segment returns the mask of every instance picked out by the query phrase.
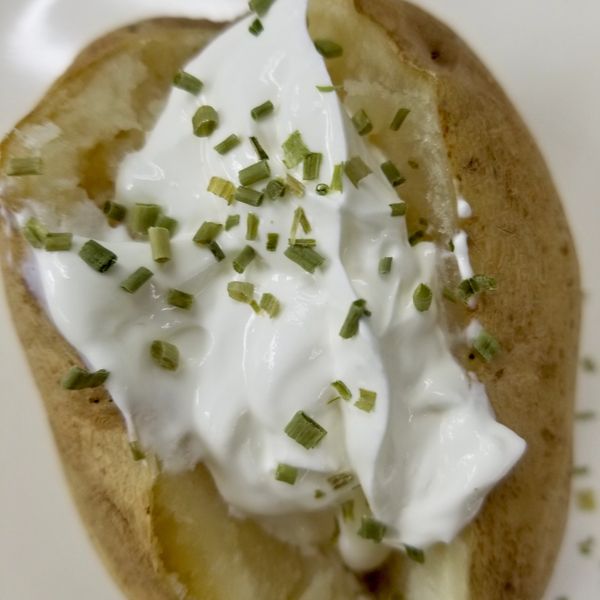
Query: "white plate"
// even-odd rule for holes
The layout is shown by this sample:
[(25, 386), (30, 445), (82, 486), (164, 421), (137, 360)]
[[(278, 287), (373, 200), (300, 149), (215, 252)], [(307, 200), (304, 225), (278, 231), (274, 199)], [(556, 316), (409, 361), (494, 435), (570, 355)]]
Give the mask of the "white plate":
[[(501, 2), (419, 0), (418, 4), (431, 10), (458, 31), (491, 69), (511, 97), (534, 134), (548, 162), (564, 202), (578, 245), (586, 294), (582, 354), (600, 360), (600, 270), (597, 265), (600, 254), (600, 195), (598, 191), (600, 144), (600, 4), (595, 0), (580, 0), (575, 4), (566, 0), (505, 0)], [(0, 300), (0, 548), (0, 598), (15, 600), (123, 600), (94, 552), (69, 497), (39, 398), (11, 323), (3, 295)], [(75, 28), (73, 12), (65, 9), (65, 4), (80, 5), (79, 18), (87, 17), (87, 28), (100, 32), (104, 22), (88, 15), (93, 5), (106, 12), (108, 3), (74, 3), (70, 0), (26, 0), (0, 3), (0, 132), (27, 110), (35, 99), (27, 92), (36, 86), (19, 83), (19, 79), (35, 77), (34, 70), (15, 71), (11, 66), (25, 62), (6, 33), (15, 32), (25, 11), (51, 18), (56, 36), (40, 37), (39, 29), (25, 28), (19, 31), (20, 49), (27, 48), (29, 62), (60, 70), (78, 36), (74, 35), (66, 44), (62, 34)], [(554, 600), (563, 595), (572, 600), (600, 597), (600, 547), (596, 546), (589, 557), (579, 554), (578, 542), (596, 534), (600, 546), (600, 512), (585, 513), (574, 505), (560, 557), (546, 600)], [(600, 496), (600, 420), (577, 424), (576, 464), (591, 466), (591, 474), (574, 480), (576, 490), (591, 488)], [(594, 409), (599, 400), (600, 374), (581, 373), (579, 381), (579, 409)], [(172, 14), (195, 7), (180, 0), (131, 0), (130, 15), (164, 3)], [(228, 0), (234, 10), (239, 0)]]

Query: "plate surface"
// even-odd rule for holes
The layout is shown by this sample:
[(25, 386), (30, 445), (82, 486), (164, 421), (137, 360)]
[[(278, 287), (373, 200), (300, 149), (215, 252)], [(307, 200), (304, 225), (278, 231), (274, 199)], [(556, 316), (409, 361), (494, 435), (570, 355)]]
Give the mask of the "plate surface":
[[(576, 7), (566, 0), (508, 0), (499, 2), (420, 0), (416, 2), (447, 22), (475, 49), (509, 94), (540, 145), (563, 198), (579, 251), (585, 294), (582, 356), (592, 357), (600, 367), (600, 234), (600, 197), (597, 180), (600, 169), (600, 73), (597, 63), (600, 52), (600, 4), (595, 0), (579, 0)], [(12, 326), (3, 293), (0, 289), (0, 539), (0, 597), (21, 600), (123, 600), (95, 554), (70, 499), (38, 395)], [(62, 70), (86, 36), (96, 36), (111, 24), (103, 17), (116, 5), (123, 15), (123, 2), (82, 3), (71, 0), (24, 0), (0, 3), (0, 76), (3, 92), (0, 96), (0, 136), (29, 109), (47, 84)], [(575, 464), (589, 467), (589, 474), (574, 478), (573, 506), (560, 558), (545, 600), (556, 600), (562, 596), (577, 600), (600, 597), (600, 511), (586, 512), (577, 507), (577, 493), (591, 488), (600, 497), (600, 418), (576, 423)], [(199, 6), (204, 8), (211, 0), (129, 0), (125, 23), (145, 14), (192, 14)], [(578, 410), (595, 410), (600, 402), (600, 372), (590, 373), (579, 371)], [(598, 538), (589, 555), (581, 554), (579, 543), (594, 535)], [(227, 11), (232, 15), (246, 4), (240, 0), (226, 0)], [(90, 17), (91, 6), (103, 7)], [(65, 37), (65, 32), (79, 32)]]

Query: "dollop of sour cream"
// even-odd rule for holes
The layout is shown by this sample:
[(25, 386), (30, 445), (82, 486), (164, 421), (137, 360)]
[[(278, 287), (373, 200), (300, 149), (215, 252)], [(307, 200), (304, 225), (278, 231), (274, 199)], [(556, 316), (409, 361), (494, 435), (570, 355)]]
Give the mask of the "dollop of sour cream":
[[(414, 288), (425, 282), (439, 298), (436, 276), (439, 249), (429, 242), (410, 247), (403, 218), (390, 216), (389, 204), (400, 201), (379, 168), (385, 157), (356, 133), (336, 94), (319, 91), (316, 86), (332, 84), (306, 29), (306, 1), (278, 0), (264, 19), (264, 32), (257, 38), (248, 32), (251, 16), (232, 26), (184, 68), (206, 83), (197, 97), (175, 88), (144, 148), (126, 157), (119, 171), (116, 200), (131, 207), (137, 202), (156, 203), (180, 225), (171, 241), (173, 260), (161, 266), (153, 262), (148, 242), (130, 239), (124, 228), (99, 227), (95, 238), (118, 255), (118, 263), (103, 275), (89, 268), (76, 253), (87, 238), (76, 234), (73, 252), (34, 252), (43, 298), (55, 325), (93, 369), (109, 369), (108, 388), (132, 434), (169, 469), (185, 469), (202, 460), (208, 466), (224, 499), (238, 512), (258, 516), (317, 511), (353, 500), (353, 512), (341, 519), (340, 552), (350, 567), (369, 569), (385, 558), (385, 548), (420, 547), (451, 540), (477, 512), (487, 491), (512, 468), (524, 450), (524, 441), (494, 419), (483, 385), (461, 368), (449, 350), (435, 301), (427, 312), (418, 312), (413, 303)], [(228, 202), (206, 191), (212, 175), (238, 182), (238, 171), (259, 160), (249, 136), (257, 136), (268, 155), (273, 176), (286, 177), (281, 144), (297, 129), (310, 149), (324, 154), (319, 180), (307, 182), (303, 199), (290, 194), (257, 207)], [(295, 208), (303, 207), (325, 264), (312, 275), (284, 256)], [(343, 193), (316, 194), (316, 183), (331, 181), (334, 166), (359, 155), (372, 171), (356, 188), (345, 178)], [(280, 299), (282, 312), (274, 319), (228, 297), (227, 284), (233, 280), (253, 283), (257, 300), (267, 291)], [(240, 214), (240, 226), (221, 232), (217, 240), (227, 258), (218, 263), (209, 250), (191, 241), (203, 221), (222, 223), (232, 214)], [(307, 414), (327, 432), (317, 447), (309, 450), (283, 432), (298, 410)], [(182, 360), (176, 373), (160, 369), (150, 357), (150, 345), (155, 338), (177, 345)], [(193, 136), (191, 121), (196, 109), (206, 103), (217, 108), (220, 125), (208, 139)], [(346, 340), (338, 334), (352, 302), (364, 298), (372, 315), (361, 318), (358, 335)], [(154, 278), (134, 294), (126, 294), (118, 284), (141, 265), (153, 270)], [(362, 517), (370, 515), (386, 528), (381, 545), (358, 535)], [(170, 287), (194, 294), (194, 305), (188, 312), (165, 303)], [(233, 271), (231, 259), (248, 243), (258, 254), (242, 275)], [(223, 157), (213, 147), (234, 132), (243, 142)], [(252, 107), (271, 99), (275, 112), (258, 122), (249, 115)], [(276, 480), (275, 473), (281, 463), (298, 469), (296, 484)], [(246, 220), (251, 212), (260, 218), (258, 239), (246, 241)], [(357, 403), (362, 389), (377, 393), (372, 411)], [(350, 400), (340, 399), (330, 383), (341, 379), (353, 394)], [(377, 265), (382, 257), (393, 257), (391, 272), (380, 276)], [(267, 233), (280, 234), (276, 252), (265, 250)], [(339, 474), (352, 474), (347, 485), (333, 486)], [(289, 171), (301, 180), (302, 165)]]

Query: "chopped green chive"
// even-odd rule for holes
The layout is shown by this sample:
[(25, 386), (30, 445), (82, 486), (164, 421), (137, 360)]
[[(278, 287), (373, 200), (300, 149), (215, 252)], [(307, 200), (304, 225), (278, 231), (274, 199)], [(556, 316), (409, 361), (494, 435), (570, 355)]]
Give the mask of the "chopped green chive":
[(326, 495), (324, 491), (320, 489), (316, 489), (314, 492), (314, 498), (316, 499), (320, 499), (324, 497)]
[(321, 266), (325, 262), (325, 258), (322, 256), (311, 247), (292, 245), (287, 248), (284, 252), (285, 256), (300, 266), (309, 273), (314, 273), (317, 267)]
[(360, 319), (364, 316), (370, 316), (371, 314), (366, 307), (366, 300), (360, 299), (353, 302), (351, 305), (345, 320), (340, 330), (339, 335), (345, 339), (349, 339), (355, 336), (358, 332)]
[(194, 302), (194, 297), (193, 295), (177, 289), (172, 288), (168, 290), (166, 300), (167, 304), (184, 310), (190, 310)]
[(130, 450), (133, 460), (137, 462), (145, 459), (146, 456), (142, 449), (138, 441), (133, 441), (129, 443)]
[(214, 147), (215, 151), (217, 151), (220, 155), (224, 155), (231, 151), (234, 148), (238, 146), (241, 142), (240, 138), (235, 134), (231, 134), (221, 142)]
[(333, 92), (339, 90), (343, 90), (343, 86), (341, 85), (336, 86), (334, 85), (317, 85), (316, 87), (318, 91), (325, 93), (328, 93)]
[(203, 82), (196, 77), (180, 69), (175, 75), (173, 79), (173, 84), (174, 86), (190, 93), (194, 95), (198, 95), (203, 87)]
[(268, 11), (271, 7), (275, 0), (249, 0), (249, 6), (250, 10), (256, 13), (260, 16), (264, 16)]
[(500, 352), (501, 348), (499, 342), (490, 334), (486, 330), (482, 330), (473, 343), (473, 348), (481, 357), (485, 362), (489, 362)]
[(584, 476), (589, 474), (590, 472), (590, 468), (586, 465), (580, 465), (578, 466), (573, 466), (571, 473), (574, 476)]
[(230, 204), (234, 198), (236, 189), (234, 184), (228, 180), (220, 177), (212, 176), (206, 190), (224, 199)]
[(448, 286), (444, 286), (442, 292), (442, 294), (443, 298), (453, 303), (456, 303), (458, 299), (456, 295), (453, 290), (449, 287)]
[(279, 238), (279, 234), (277, 233), (268, 233), (267, 236), (267, 240), (266, 247), (267, 251), (273, 252), (276, 251), (278, 244)]
[(269, 293), (264, 293), (261, 298), (260, 303), (260, 308), (269, 315), (270, 318), (275, 318), (279, 314), (281, 306), (279, 301), (273, 294)]
[(358, 134), (362, 136), (367, 134), (371, 132), (373, 128), (372, 124), (367, 114), (364, 110), (365, 109), (361, 109), (355, 113), (352, 118), (352, 121)]
[(34, 248), (42, 248), (44, 245), (45, 239), (48, 234), (47, 229), (43, 226), (39, 220), (34, 217), (30, 217), (26, 223), (22, 231), (24, 236)]
[(93, 372), (88, 371), (79, 367), (72, 367), (62, 380), (61, 385), (64, 389), (71, 390), (78, 390), (90, 388), (95, 388), (103, 385), (109, 376), (109, 372), (103, 369)]
[(451, 238), (448, 243), (448, 249), (450, 252), (454, 252), (455, 250), (455, 245), (453, 240)]
[(270, 158), (269, 157), (257, 138), (251, 135), (250, 140), (260, 160), (267, 160)]
[(343, 179), (344, 165), (345, 164), (341, 163), (334, 166), (333, 174), (332, 179), (330, 186), (331, 191), (343, 192)]
[(25, 157), (21, 158), (10, 158), (7, 174), (9, 176), (16, 176), (39, 175), (43, 172), (43, 166), (42, 159), (39, 157)]
[(354, 480), (354, 475), (350, 472), (340, 472), (327, 477), (328, 482), (334, 490), (339, 489), (348, 485)]
[(403, 202), (398, 202), (400, 203), (395, 203), (389, 204), (391, 211), (391, 215), (392, 217), (403, 216), (406, 214), (406, 204)]
[(328, 185), (324, 183), (321, 183), (316, 186), (316, 191), (318, 195), (326, 195), (328, 194), (330, 189)]
[(247, 218), (246, 239), (250, 241), (256, 240), (258, 236), (258, 231), (260, 220), (258, 216), (253, 213), (248, 213)]
[(127, 213), (127, 208), (124, 206), (115, 202), (110, 201), (106, 201), (103, 207), (103, 211), (107, 218), (110, 223), (118, 223), (122, 222), (125, 218)]
[(289, 239), (288, 241), (290, 245), (294, 245), (304, 247), (316, 247), (317, 244), (316, 239), (312, 238), (296, 238), (295, 240)]
[(583, 511), (587, 511), (591, 512), (596, 510), (597, 506), (596, 497), (595, 493), (593, 489), (583, 489), (576, 492), (576, 499), (578, 508)]
[(418, 170), (419, 168), (419, 164), (417, 161), (410, 159), (407, 162), (408, 166), (414, 170)]
[(298, 165), (310, 152), (303, 140), (300, 132), (297, 130), (291, 134), (282, 145), (284, 152), (284, 156), (283, 161), (286, 167), (290, 169)]
[(300, 197), (304, 197), (305, 193), (305, 188), (304, 184), (288, 173), (286, 177), (286, 185), (295, 196)]
[(297, 207), (294, 212), (292, 224), (290, 232), (290, 237), (292, 245), (295, 243), (298, 227), (301, 226), (302, 230), (307, 234), (311, 232), (312, 228), (310, 224), (302, 207)]
[(266, 194), (271, 200), (275, 200), (284, 196), (287, 188), (286, 184), (281, 179), (277, 178), (270, 181), (267, 185), (265, 190)]
[(297, 479), (298, 473), (298, 468), (282, 463), (278, 463), (275, 473), (275, 479), (282, 482), (286, 483), (290, 485), (294, 485)]
[(228, 231), (235, 227), (239, 225), (240, 221), (240, 216), (239, 214), (235, 214), (233, 215), (229, 215), (226, 220), (224, 228), (225, 228), (225, 231)]
[(385, 275), (390, 274), (393, 260), (393, 257), (382, 257), (379, 262), (378, 271), (380, 275)]
[(371, 170), (360, 157), (354, 156), (344, 164), (344, 169), (346, 174), (354, 186), (357, 187), (361, 180), (373, 172)]
[(362, 518), (360, 527), (357, 533), (360, 537), (370, 540), (376, 543), (380, 543), (383, 539), (386, 533), (386, 526), (372, 517), (364, 516)]
[(55, 233), (49, 232), (46, 236), (44, 242), (44, 249), (47, 251), (66, 251), (70, 250), (72, 246), (73, 233)]
[(343, 520), (346, 522), (352, 521), (354, 518), (354, 500), (347, 500), (341, 504), (341, 512)]
[(390, 129), (395, 130), (393, 131), (398, 131), (404, 122), (406, 118), (410, 112), (410, 110), (406, 108), (400, 108), (396, 113), (390, 125)]
[(256, 253), (254, 249), (250, 246), (246, 245), (243, 249), (233, 260), (233, 267), (235, 271), (239, 273), (243, 273), (249, 264), (255, 259)]
[(352, 398), (352, 394), (350, 390), (343, 381), (339, 380), (333, 381), (331, 385), (339, 394), (346, 402)]
[(202, 245), (207, 245), (211, 242), (218, 236), (221, 231), (223, 226), (221, 224), (212, 222), (206, 221), (201, 226), (193, 237), (193, 241), (197, 244)]
[(260, 19), (256, 18), (251, 24), (248, 29), (251, 34), (255, 36), (257, 36), (261, 34), (264, 29), (263, 25)]
[(579, 421), (587, 421), (594, 420), (596, 417), (596, 412), (592, 410), (588, 410), (586, 411), (581, 411), (576, 413), (575, 415), (575, 419)]
[(145, 267), (139, 267), (120, 284), (120, 287), (127, 292), (131, 294), (135, 293), (140, 288), (153, 276), (153, 272)]
[(160, 340), (154, 340), (150, 347), (150, 355), (151, 357), (157, 365), (166, 370), (173, 371), (177, 370), (179, 363), (179, 351), (176, 346), (168, 342)]
[(425, 236), (425, 232), (422, 230), (417, 230), (409, 236), (408, 241), (410, 246), (414, 246), (423, 241)]
[(595, 540), (592, 536), (588, 536), (588, 537), (578, 543), (578, 547), (579, 551), (582, 555), (590, 555), (592, 552), (594, 546)]
[(389, 182), (393, 187), (397, 187), (406, 181), (406, 179), (400, 172), (396, 166), (392, 161), (387, 161), (381, 164), (381, 169), (384, 174)]
[(117, 260), (117, 255), (94, 240), (88, 240), (82, 247), (79, 252), (80, 258), (93, 269), (101, 273), (107, 272)]
[(373, 391), (360, 388), (359, 391), (359, 398), (354, 404), (355, 407), (366, 412), (371, 412), (374, 410), (376, 401), (377, 394)]
[(238, 174), (241, 186), (248, 186), (265, 179), (269, 178), (271, 174), (270, 168), (268, 163), (266, 160), (262, 160), (239, 171)]
[(581, 366), (584, 372), (591, 373), (596, 372), (597, 368), (596, 363), (594, 359), (588, 356), (581, 357)]
[(418, 548), (412, 547), (414, 546), (405, 545), (405, 549), (407, 557), (412, 560), (416, 562), (421, 564), (425, 563), (425, 556), (424, 551)]
[(481, 292), (488, 291), (492, 291), (496, 290), (496, 280), (492, 277), (484, 275), (475, 275), (472, 277), (464, 280), (459, 284), (458, 289), (459, 295), (463, 301), (466, 301), (473, 296)]
[(136, 203), (130, 212), (130, 229), (132, 234), (139, 236), (146, 235), (150, 227), (154, 226), (161, 213), (161, 207), (155, 204)]
[(320, 169), (322, 161), (322, 153), (314, 153), (310, 152), (304, 159), (303, 168), (303, 180), (314, 180), (319, 177)]
[(228, 283), (227, 289), (229, 297), (234, 300), (243, 303), (249, 304), (253, 302), (254, 294), (254, 285), (247, 282), (233, 281)]
[(226, 258), (226, 256), (219, 244), (213, 240), (208, 245), (208, 249), (213, 255), (217, 262), (220, 262)]
[(413, 294), (413, 303), (417, 311), (421, 312), (425, 312), (430, 308), (432, 301), (433, 295), (431, 290), (426, 284), (420, 283), (414, 291)]
[(268, 116), (274, 111), (274, 107), (273, 103), (269, 100), (268, 100), (263, 103), (251, 109), (251, 115), (253, 120), (258, 121), (263, 119)]
[(241, 186), (236, 189), (235, 194), (235, 199), (239, 202), (252, 206), (256, 207), (261, 205), (263, 201), (264, 197), (263, 193), (253, 189), (253, 188)]
[(291, 438), (306, 449), (312, 449), (318, 446), (327, 433), (325, 429), (303, 411), (298, 411), (290, 421), (285, 428), (285, 433)]
[(161, 263), (168, 262), (171, 258), (170, 233), (168, 229), (161, 227), (152, 227), (148, 229), (148, 234), (152, 253), (152, 257), (155, 262)]
[(314, 41), (314, 45), (317, 50), (323, 57), (328, 58), (336, 58), (342, 56), (343, 52), (342, 46), (333, 41), (326, 39), (319, 39)]
[(161, 214), (156, 221), (155, 226), (164, 228), (168, 230), (171, 237), (173, 236), (177, 228), (178, 224), (177, 220), (168, 216)]
[(192, 119), (193, 131), (196, 136), (201, 137), (207, 137), (211, 135), (218, 126), (219, 122), (218, 114), (212, 106), (204, 105), (198, 108)]

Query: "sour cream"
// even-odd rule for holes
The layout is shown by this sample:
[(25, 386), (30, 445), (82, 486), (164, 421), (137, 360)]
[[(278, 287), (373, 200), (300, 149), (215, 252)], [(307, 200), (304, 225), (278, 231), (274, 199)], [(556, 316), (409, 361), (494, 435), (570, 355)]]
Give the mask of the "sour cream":
[[(94, 369), (109, 369), (108, 389), (127, 422), (130, 434), (161, 459), (167, 469), (188, 469), (201, 460), (207, 464), (222, 495), (236, 512), (258, 517), (335, 508), (361, 490), (354, 517), (341, 527), (340, 551), (351, 568), (372, 568), (386, 556), (382, 548), (420, 547), (451, 540), (477, 513), (487, 491), (510, 470), (525, 449), (523, 440), (495, 420), (483, 386), (461, 368), (450, 352), (435, 301), (427, 312), (418, 312), (413, 303), (414, 288), (424, 282), (440, 297), (435, 275), (440, 251), (430, 242), (410, 247), (403, 218), (390, 216), (389, 204), (401, 201), (379, 168), (385, 157), (357, 134), (336, 94), (320, 92), (315, 86), (332, 84), (323, 62), (306, 31), (306, 1), (278, 0), (263, 21), (265, 30), (258, 38), (247, 32), (252, 16), (232, 26), (184, 68), (206, 83), (198, 98), (175, 88), (144, 149), (125, 158), (118, 177), (116, 200), (131, 207), (136, 202), (157, 203), (181, 225), (172, 240), (173, 259), (164, 266), (153, 263), (148, 242), (131, 240), (123, 228), (108, 229), (99, 214), (95, 238), (118, 255), (118, 263), (104, 275), (91, 270), (76, 254), (86, 238), (76, 234), (74, 252), (34, 252), (44, 302), (57, 328)], [(248, 138), (256, 135), (267, 153), (273, 176), (286, 177), (281, 144), (297, 129), (310, 149), (324, 154), (318, 181), (306, 182), (306, 196), (300, 199), (290, 195), (255, 208), (238, 202), (231, 204), (205, 190), (212, 175), (238, 182), (238, 171), (259, 160)], [(326, 263), (312, 275), (284, 256), (296, 207), (303, 208), (313, 229), (309, 234)], [(233, 280), (254, 283), (257, 301), (267, 291), (281, 300), (281, 314), (273, 319), (229, 298), (226, 285)], [(358, 155), (373, 171), (355, 188), (346, 177), (343, 193), (316, 194), (316, 183), (331, 181), (334, 166)], [(193, 244), (192, 237), (203, 221), (223, 223), (230, 214), (240, 214), (240, 226), (222, 232), (216, 240), (228, 258), (218, 263), (208, 249)], [(328, 432), (316, 448), (307, 449), (283, 432), (298, 410), (307, 414)], [(177, 345), (182, 357), (175, 373), (160, 369), (150, 358), (150, 343), (157, 338)], [(192, 134), (191, 117), (203, 103), (217, 108), (221, 124), (209, 138), (197, 138)], [(345, 340), (338, 334), (352, 303), (363, 298), (372, 314), (362, 318), (357, 336)], [(153, 279), (132, 296), (121, 290), (118, 283), (141, 265), (155, 272)], [(357, 536), (361, 520), (369, 513), (386, 528), (382, 546)], [(189, 312), (166, 305), (166, 293), (171, 287), (193, 294), (196, 302)], [(232, 269), (231, 260), (248, 243), (259, 255), (240, 276)], [(242, 143), (223, 157), (212, 148), (233, 132), (242, 138)], [(275, 479), (279, 464), (291, 465), (299, 471), (294, 486)], [(260, 218), (258, 240), (246, 241), (246, 219), (251, 212)], [(263, 120), (253, 121), (250, 110), (269, 99), (276, 110)], [(356, 405), (362, 389), (377, 393), (371, 412)], [(330, 382), (342, 380), (352, 392), (351, 400), (337, 399)], [(351, 472), (352, 482), (335, 490), (330, 477)], [(391, 273), (380, 276), (377, 265), (382, 257), (393, 257)], [(267, 233), (280, 234), (276, 253), (265, 249)], [(290, 170), (295, 177), (302, 180), (302, 166)]]

